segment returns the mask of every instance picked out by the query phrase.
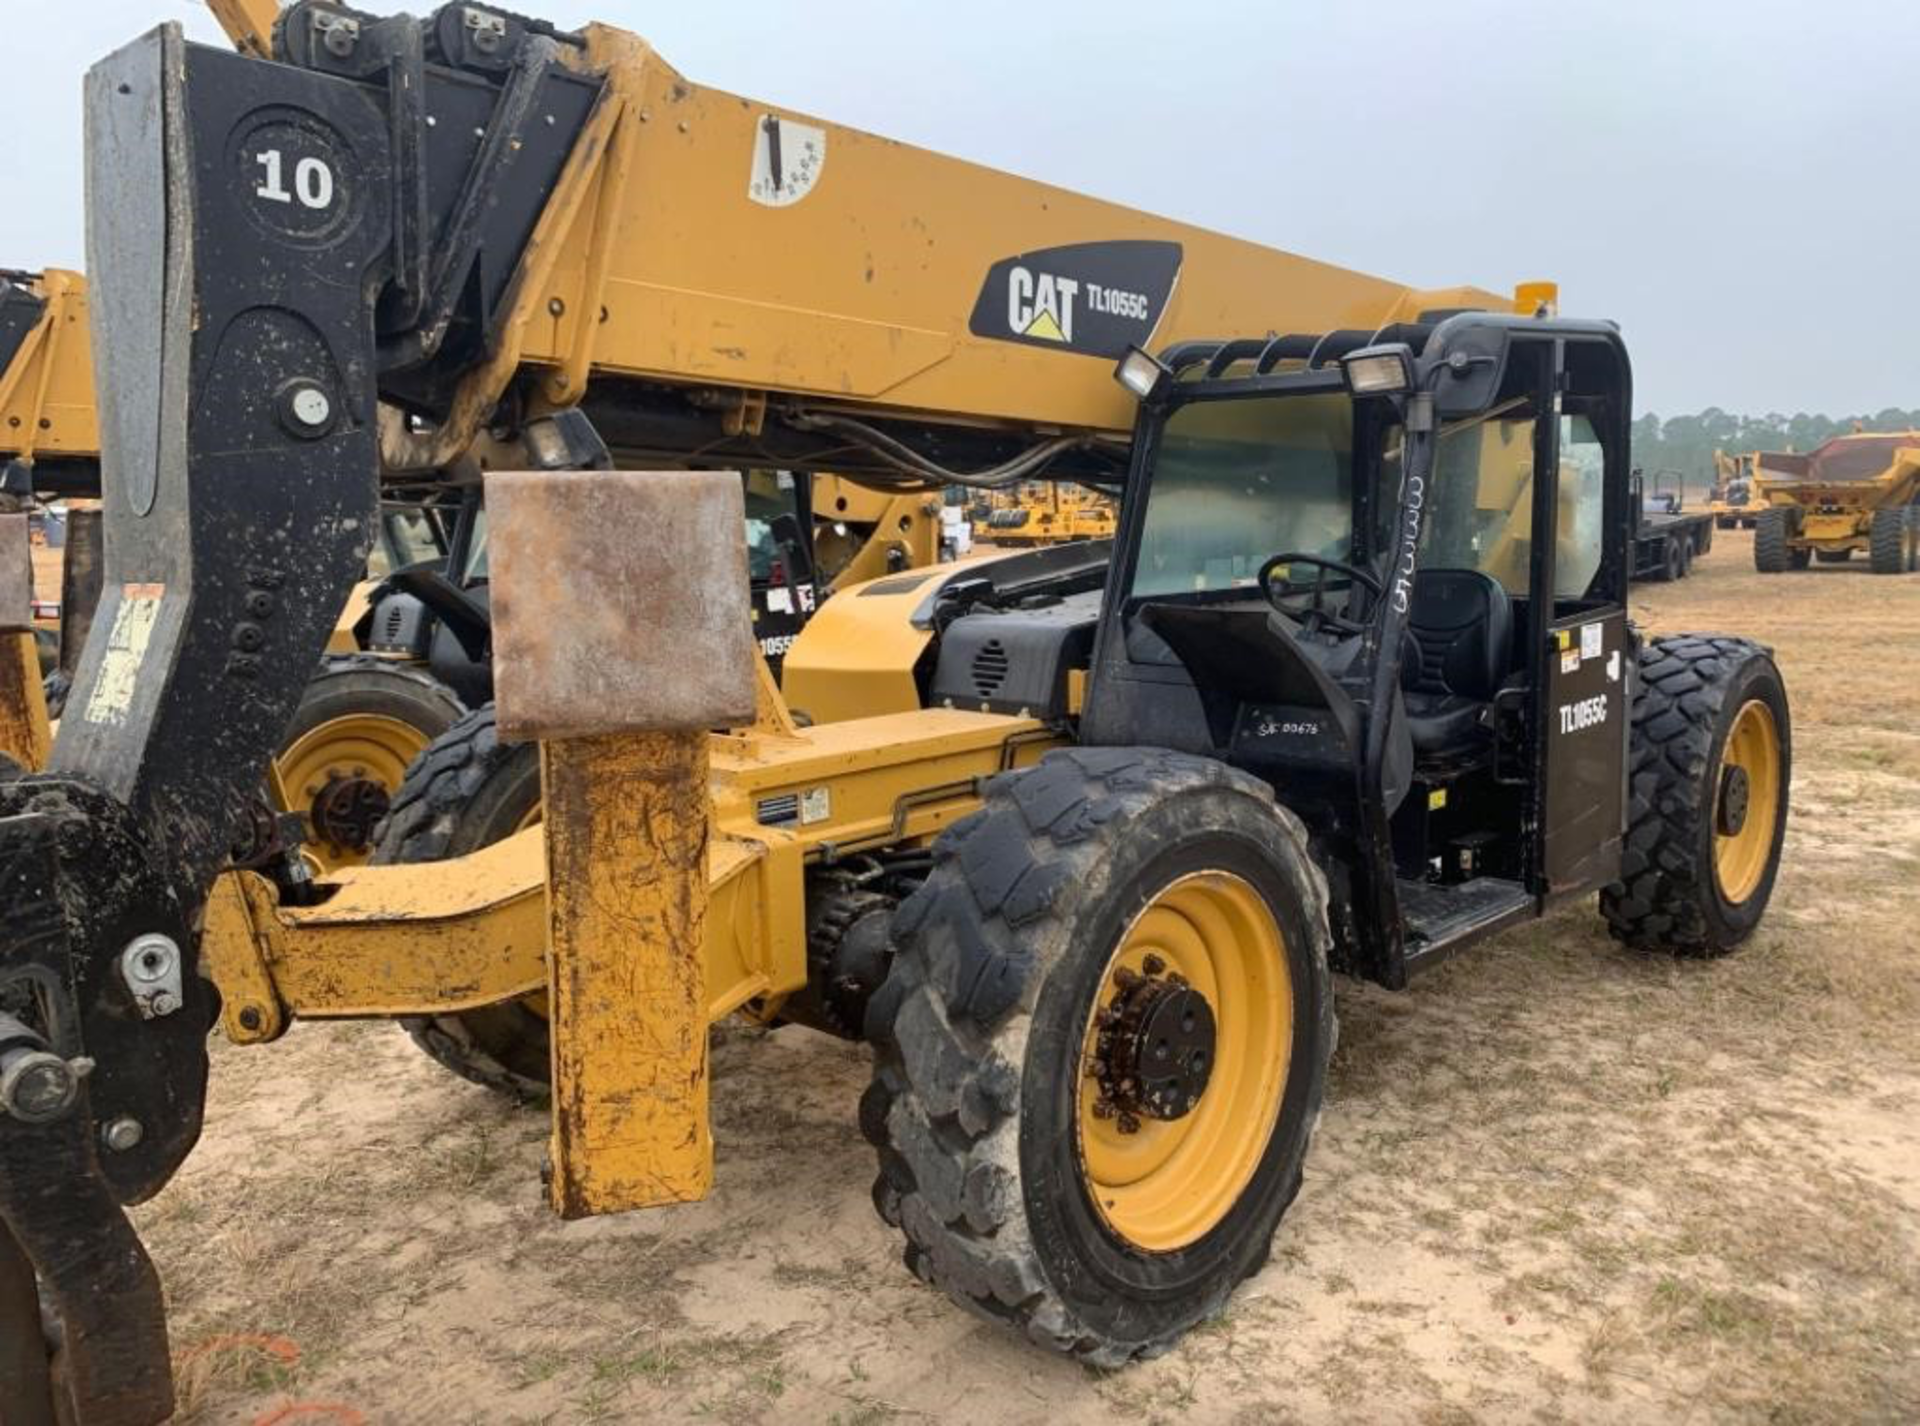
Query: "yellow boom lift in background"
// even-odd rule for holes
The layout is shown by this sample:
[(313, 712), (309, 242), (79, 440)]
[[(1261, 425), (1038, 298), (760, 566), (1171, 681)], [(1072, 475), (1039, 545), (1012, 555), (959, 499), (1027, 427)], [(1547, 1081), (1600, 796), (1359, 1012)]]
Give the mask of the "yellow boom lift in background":
[[(871, 1041), (876, 1069), (858, 1116), (879, 1157), (874, 1201), (922, 1279), (1043, 1346), (1109, 1366), (1163, 1350), (1257, 1269), (1298, 1186), (1333, 1044), (1332, 968), (1395, 986), (1474, 940), (1595, 890), (1616, 936), (1703, 956), (1740, 945), (1766, 907), (1785, 823), (1791, 733), (1783, 686), (1764, 650), (1718, 635), (1647, 642), (1630, 628), (1629, 367), (1612, 325), (1557, 319), (1551, 289), (1419, 291), (928, 153), (687, 81), (635, 35), (450, 4), (419, 21), (304, 0), (280, 18), (270, 61), (188, 45), (166, 26), (104, 60), (89, 77), (90, 267), (95, 285), (109, 565), (99, 614), (45, 773), (0, 787), (0, 1380), (91, 1420), (154, 1421), (172, 1402), (161, 1290), (123, 1208), (160, 1190), (198, 1137), (209, 1027), (263, 1045), (300, 1019), (406, 1018), (463, 1073), (488, 1064), (552, 1086), (551, 1204), (569, 1218), (699, 1198), (711, 1184), (706, 1028), (732, 1013)], [(480, 465), (486, 485), (499, 695), (418, 759), (372, 865), (297, 876), (292, 847), (245, 847), (249, 802), (367, 549), (380, 487)], [(840, 592), (798, 635), (776, 686), (742, 616), (744, 470), (832, 471), (905, 498), (1054, 477), (1123, 493), (1117, 538), (884, 576)], [(535, 793), (512, 817), (491, 774), (514, 736), (537, 746)], [(34, 1282), (61, 1331), (42, 1344)]]

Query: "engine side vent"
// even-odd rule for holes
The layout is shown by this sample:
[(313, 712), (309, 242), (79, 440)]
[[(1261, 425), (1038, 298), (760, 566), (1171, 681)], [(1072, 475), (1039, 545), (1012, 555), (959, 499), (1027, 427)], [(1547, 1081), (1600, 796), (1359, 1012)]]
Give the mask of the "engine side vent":
[(971, 677), (976, 692), (983, 698), (991, 698), (1006, 681), (1009, 669), (1009, 658), (1003, 645), (997, 638), (984, 643), (976, 653), (971, 665)]

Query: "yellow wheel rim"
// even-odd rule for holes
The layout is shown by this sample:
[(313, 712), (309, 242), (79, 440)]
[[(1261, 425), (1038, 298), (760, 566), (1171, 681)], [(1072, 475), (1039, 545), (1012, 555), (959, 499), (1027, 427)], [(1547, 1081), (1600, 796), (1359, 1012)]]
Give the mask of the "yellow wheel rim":
[(371, 846), (354, 846), (328, 840), (314, 823), (313, 806), (331, 785), (348, 780), (372, 781), (385, 789), (390, 798), (398, 789), (407, 767), (429, 742), (428, 734), (403, 720), (374, 714), (356, 714), (326, 721), (295, 740), (276, 758), (282, 810), (307, 813), (311, 833), (302, 851), (319, 873), (367, 862)]
[[(1293, 1037), (1294, 996), (1282, 932), (1264, 898), (1245, 880), (1228, 872), (1206, 872), (1183, 877), (1162, 890), (1131, 924), (1106, 967), (1085, 1024), (1075, 1132), (1081, 1166), (1093, 1204), (1111, 1230), (1139, 1250), (1168, 1253), (1196, 1242), (1224, 1220), (1249, 1184), (1271, 1139), (1285, 1091)], [(1216, 1023), (1209, 1076), (1194, 1108), (1175, 1119), (1115, 1112), (1097, 1077), (1103, 1015), (1114, 1013), (1124, 982), (1155, 973), (1168, 981), (1177, 976), (1207, 1001)]]
[(1760, 886), (1770, 859), (1780, 815), (1781, 793), (1781, 750), (1777, 724), (1769, 707), (1758, 699), (1743, 704), (1728, 735), (1715, 779), (1714, 840), (1715, 873), (1722, 898), (1736, 906), (1748, 900)]

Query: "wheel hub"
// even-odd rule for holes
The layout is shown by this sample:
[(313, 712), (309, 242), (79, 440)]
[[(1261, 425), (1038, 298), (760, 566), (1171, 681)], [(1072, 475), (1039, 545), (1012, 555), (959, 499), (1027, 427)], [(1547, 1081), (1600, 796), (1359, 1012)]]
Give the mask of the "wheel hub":
[(1723, 771), (1719, 796), (1717, 819), (1719, 832), (1726, 836), (1738, 836), (1746, 825), (1751, 797), (1751, 783), (1749, 775), (1744, 768), (1736, 765), (1728, 765)]
[(1207, 1086), (1215, 1057), (1216, 1021), (1209, 1002), (1178, 973), (1168, 972), (1157, 956), (1147, 956), (1142, 973), (1123, 967), (1113, 975), (1117, 993), (1100, 1016), (1090, 1072), (1100, 1087), (1093, 1111), (1098, 1117), (1115, 1117), (1122, 1132), (1136, 1132), (1141, 1117), (1167, 1121), (1183, 1118), (1196, 1107)]
[(312, 800), (310, 816), (314, 832), (320, 839), (339, 847), (361, 852), (371, 846), (375, 829), (390, 809), (390, 797), (385, 787), (370, 777), (331, 777)]

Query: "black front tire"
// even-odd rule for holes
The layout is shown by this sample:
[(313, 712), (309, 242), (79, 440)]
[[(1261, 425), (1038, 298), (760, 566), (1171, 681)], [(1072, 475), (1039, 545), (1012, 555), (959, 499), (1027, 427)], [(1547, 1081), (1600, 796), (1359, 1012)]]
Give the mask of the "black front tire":
[(1911, 567), (1908, 507), (1888, 507), (1874, 511), (1871, 521), (1869, 563), (1874, 574), (1897, 574), (1909, 572)]
[(1753, 549), (1756, 570), (1761, 573), (1773, 573), (1786, 572), (1793, 567), (1793, 551), (1789, 544), (1791, 532), (1790, 512), (1783, 507), (1762, 512), (1756, 519)]
[[(1630, 748), (1629, 819), (1619, 882), (1602, 889), (1599, 906), (1613, 936), (1637, 948), (1693, 957), (1714, 957), (1733, 951), (1750, 936), (1766, 909), (1778, 872), (1790, 798), (1791, 723), (1784, 681), (1768, 650), (1745, 639), (1704, 635), (1682, 635), (1651, 640), (1641, 651)], [(1756, 888), (1735, 904), (1721, 892), (1715, 858), (1716, 801), (1726, 741), (1740, 710), (1753, 699), (1763, 702), (1772, 716), (1779, 740), (1779, 805), (1764, 870)]]
[[(510, 836), (539, 815), (541, 792), (537, 744), (500, 741), (492, 703), (465, 715), (434, 741), (413, 764), (376, 836), (373, 864), (416, 864), (464, 856)], [(403, 1018), (402, 1024), (418, 1046), (443, 1067), (465, 1079), (524, 1101), (547, 1096), (550, 1076), (549, 1028), (546, 1019), (521, 1002), (509, 1002), (453, 1015)]]
[[(1267, 1260), (1272, 1234), (1298, 1190), (1335, 1035), (1324, 880), (1307, 856), (1305, 830), (1264, 785), (1213, 761), (1150, 749), (1071, 749), (989, 783), (984, 806), (936, 843), (934, 872), (895, 916), (896, 965), (868, 1012), (867, 1032), (877, 1048), (874, 1079), (862, 1104), (861, 1127), (880, 1152), (875, 1206), (905, 1237), (908, 1268), (967, 1308), (1089, 1364), (1110, 1367), (1163, 1352), (1186, 1330), (1222, 1309), (1233, 1289)], [(1181, 875), (1224, 868), (1257, 889), (1279, 925), (1295, 997), (1292, 1047), (1281, 1107), (1251, 1177), (1210, 1232), (1170, 1251), (1144, 1252), (1105, 1225), (1078, 1160), (1076, 1130), (1083, 1025), (1114, 949), (1142, 908)]]
[(382, 715), (404, 722), (434, 738), (463, 714), (466, 708), (454, 694), (431, 675), (404, 661), (372, 653), (326, 655), (306, 687), (282, 741), (287, 745), (328, 722), (362, 714)]

